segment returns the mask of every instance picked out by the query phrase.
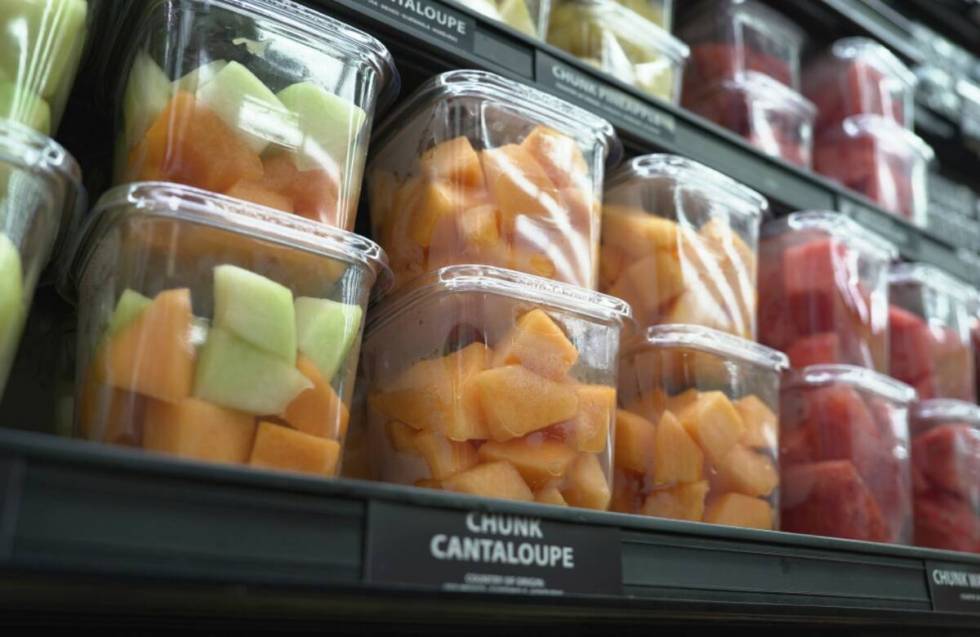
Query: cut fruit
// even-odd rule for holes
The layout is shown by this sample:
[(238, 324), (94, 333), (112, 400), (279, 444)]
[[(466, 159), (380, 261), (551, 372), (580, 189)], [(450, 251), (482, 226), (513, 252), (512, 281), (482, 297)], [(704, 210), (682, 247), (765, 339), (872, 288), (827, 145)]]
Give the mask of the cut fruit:
[(291, 199), (268, 188), (264, 183), (242, 180), (231, 186), (224, 194), (228, 196), (289, 213), (295, 210)]
[(705, 512), (704, 521), (715, 524), (770, 530), (774, 528), (774, 517), (772, 508), (766, 501), (736, 493), (729, 493), (719, 497), (709, 504)]
[(567, 214), (563, 207), (559, 202), (559, 191), (537, 161), (521, 146), (511, 144), (481, 151), (481, 158), (488, 190), (500, 211), (507, 227), (518, 215), (526, 215), (559, 218)]
[(99, 363), (95, 363), (86, 375), (77, 406), (77, 417), (80, 434), (84, 439), (128, 446), (137, 446), (141, 445), (143, 426), (143, 416), (147, 399), (138, 394), (119, 390), (103, 384), (98, 379)]
[(754, 395), (748, 395), (734, 401), (734, 405), (740, 416), (745, 427), (741, 442), (750, 447), (758, 449), (776, 450), (778, 445), (778, 429), (779, 423), (776, 414), (760, 399)]
[(320, 438), (266, 421), (260, 421), (249, 461), (250, 466), (299, 472), (325, 476), (334, 476), (337, 472), (341, 448), (337, 441)]
[(492, 364), (496, 367), (507, 365), (519, 364), (541, 376), (555, 380), (562, 380), (577, 360), (579, 353), (560, 327), (543, 310), (535, 309), (522, 316), (497, 346)]
[(428, 431), (422, 431), (415, 434), (414, 445), (418, 453), (425, 459), (430, 471), (430, 477), (437, 480), (443, 480), (468, 469), (476, 464), (479, 459), (475, 447), (467, 442), (456, 442), (449, 440), (440, 434)]
[(479, 393), (480, 403), (491, 436), (494, 440), (505, 441), (573, 418), (578, 410), (578, 398), (572, 386), (555, 382), (537, 375), (520, 365), (509, 365), (480, 372), (473, 379)]
[(653, 473), (654, 482), (658, 484), (672, 484), (682, 482), (693, 482), (701, 480), (704, 463), (704, 454), (701, 449), (671, 412), (665, 412), (657, 426), (654, 446)]
[(681, 422), (702, 448), (711, 462), (716, 465), (723, 463), (728, 454), (743, 436), (744, 428), (740, 415), (725, 395), (717, 390), (700, 394), (695, 402), (682, 410), (678, 415)]
[(26, 312), (23, 284), (23, 273), (22, 264), (18, 249), (6, 234), (0, 233), (0, 355), (12, 361), (14, 357)]
[(71, 76), (77, 67), (86, 38), (86, 25), (88, 6), (85, 0), (71, 0), (39, 1), (16, 2), (8, 1), (0, 2), (0, 23), (6, 36), (0, 39), (0, 77), (21, 78), (30, 83), (30, 88), (49, 100), (68, 91)]
[(406, 424), (392, 420), (385, 424), (386, 433), (391, 444), (395, 451), (406, 453), (419, 454), (415, 441), (416, 430)]
[(486, 497), (523, 501), (534, 501), (534, 495), (516, 469), (507, 462), (496, 462), (479, 465), (443, 481), (443, 487), (448, 490)]
[(624, 410), (618, 410), (616, 415), (615, 452), (614, 458), (617, 467), (643, 474), (649, 471), (652, 465), (656, 431), (653, 424), (641, 417)]
[(47, 136), (51, 134), (51, 116), (50, 107), (46, 101), (17, 84), (0, 79), (0, 116), (19, 122)]
[(339, 368), (346, 358), (354, 342), (360, 333), (363, 311), (359, 305), (342, 303), (329, 300), (309, 297), (298, 297), (295, 302), (296, 332), (299, 351), (309, 357), (317, 366), (326, 382), (330, 383)]
[(123, 101), (124, 139), (129, 148), (135, 145), (144, 135), (159, 115), (167, 106), (173, 95), (174, 89), (169, 77), (151, 57), (141, 50), (136, 55), (129, 73), (129, 77)]
[(527, 439), (518, 439), (505, 442), (489, 441), (479, 448), (479, 458), (485, 462), (507, 461), (516, 468), (529, 486), (533, 489), (540, 489), (562, 478), (566, 473), (570, 464), (576, 457), (576, 452), (561, 442), (544, 441), (532, 442)]
[[(591, 191), (591, 184), (589, 178), (589, 167), (575, 138), (561, 133), (542, 124), (532, 130), (521, 144), (537, 161), (558, 189), (577, 188)], [(524, 0), (516, 0), (516, 4), (524, 5)]]
[(466, 136), (460, 136), (436, 145), (422, 154), (419, 161), (423, 173), (433, 180), (446, 182), (458, 187), (483, 189), (485, 185), (483, 170), (479, 156)]
[(795, 466), (783, 471), (781, 523), (783, 530), (795, 532), (871, 541), (889, 541), (889, 531), (880, 507), (852, 463), (845, 460), (836, 460)]
[(647, 496), (640, 511), (644, 515), (680, 520), (695, 521), (701, 521), (704, 516), (705, 498), (709, 489), (709, 484), (706, 480), (685, 484), (681, 484), (671, 488), (654, 491)]
[(549, 487), (535, 493), (535, 501), (542, 504), (546, 504), (558, 506), (568, 506), (568, 505), (561, 493), (556, 487)]
[(219, 73), (227, 66), (228, 62), (224, 60), (215, 60), (205, 64), (187, 73), (179, 79), (173, 82), (173, 90), (194, 93), (211, 81)]
[(329, 174), (340, 168), (339, 174), (351, 174), (356, 168), (353, 164), (360, 148), (358, 139), (367, 121), (367, 115), (363, 110), (348, 100), (332, 93), (312, 82), (302, 82), (287, 87), (277, 95), (279, 102), (295, 115), (302, 137), (302, 143), (296, 153), (296, 166), (301, 170), (326, 169)]
[(255, 436), (256, 426), (251, 415), (217, 406), (201, 400), (188, 398), (176, 403), (152, 400), (147, 403), (143, 428), (143, 449), (206, 461), (236, 463), (247, 462)]
[(296, 359), (296, 324), (292, 293), (290, 289), (274, 281), (245, 269), (230, 265), (222, 265), (214, 268), (214, 326), (223, 329), (248, 343), (293, 365)]
[(577, 449), (582, 452), (601, 453), (606, 449), (609, 443), (610, 423), (615, 419), (616, 405), (616, 391), (613, 387), (602, 385), (577, 385), (576, 390), (579, 405), (578, 412), (574, 420), (575, 438)]
[(580, 454), (576, 460), (569, 467), (564, 484), (561, 490), (563, 496), (569, 505), (598, 510), (607, 510), (611, 499), (611, 491), (604, 471), (597, 456), (593, 454)]
[(770, 458), (738, 444), (729, 453), (725, 461), (716, 467), (718, 472), (717, 480), (721, 490), (737, 492), (746, 495), (756, 497), (766, 497), (773, 493), (779, 482), (779, 476), (775, 466)]
[(349, 413), (346, 406), (330, 385), (325, 381), (312, 361), (305, 356), (299, 355), (295, 366), (312, 384), (311, 388), (303, 391), (287, 406), (283, 418), (291, 427), (314, 436), (342, 440), (347, 430), (349, 419)]
[(127, 326), (141, 314), (152, 302), (152, 300), (135, 291), (127, 288), (120, 297), (114, 310), (111, 316), (107, 330), (108, 336), (113, 336), (123, 328)]

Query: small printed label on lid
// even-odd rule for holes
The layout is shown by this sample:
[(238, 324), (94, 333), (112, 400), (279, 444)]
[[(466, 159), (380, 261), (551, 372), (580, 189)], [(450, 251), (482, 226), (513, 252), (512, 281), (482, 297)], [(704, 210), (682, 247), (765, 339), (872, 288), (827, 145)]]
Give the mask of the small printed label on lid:
[(410, 29), (435, 38), (469, 52), (473, 51), (476, 22), (474, 18), (435, 0), (360, 0), (368, 11), (390, 19), (394, 19)]
[(961, 613), (980, 614), (980, 565), (968, 565), (939, 562), (926, 562), (926, 570), (928, 585), (934, 611)]

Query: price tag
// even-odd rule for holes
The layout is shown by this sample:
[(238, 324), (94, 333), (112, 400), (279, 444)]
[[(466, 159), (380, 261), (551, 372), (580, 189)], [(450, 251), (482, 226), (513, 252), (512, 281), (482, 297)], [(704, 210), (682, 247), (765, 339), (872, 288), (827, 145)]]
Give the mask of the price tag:
[(926, 562), (928, 584), (934, 610), (945, 612), (980, 614), (980, 566), (932, 562)]
[(369, 11), (389, 19), (394, 19), (403, 24), (411, 30), (437, 38), (453, 46), (472, 52), (474, 45), (474, 33), (477, 27), (474, 18), (434, 0), (360, 0)]

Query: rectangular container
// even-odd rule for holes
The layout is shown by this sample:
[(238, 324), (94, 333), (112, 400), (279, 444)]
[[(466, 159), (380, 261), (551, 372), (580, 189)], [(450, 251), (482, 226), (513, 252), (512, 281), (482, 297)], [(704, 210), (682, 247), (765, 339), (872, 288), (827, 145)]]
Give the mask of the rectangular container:
[(800, 212), (764, 225), (760, 244), (759, 313), (760, 342), (787, 353), (792, 366), (798, 368), (818, 364), (851, 364), (888, 372), (888, 266), (897, 256), (897, 250), (890, 244), (841, 214), (833, 212)]
[(680, 157), (668, 155), (649, 155), (635, 158), (609, 176), (604, 196), (603, 221), (599, 275), (600, 291), (622, 298), (631, 304), (637, 324), (643, 328), (662, 323), (682, 323), (703, 325), (753, 340), (756, 336), (756, 282), (758, 236), (761, 217), (768, 207), (766, 198), (708, 167)]
[(173, 181), (241, 199), (349, 230), (354, 224), (374, 109), (397, 92), (398, 78), (391, 56), (375, 38), (287, 0), (148, 0), (134, 13), (125, 34), (120, 35), (121, 65), (115, 111), (117, 127), (116, 182)]
[(391, 258), (397, 287), (425, 272), (456, 264), (482, 264), (508, 268), (594, 289), (598, 257), (600, 206), (605, 163), (618, 161), (621, 147), (609, 122), (550, 95), (493, 74), (477, 71), (454, 71), (432, 78), (379, 127), (367, 176), (372, 231)]
[(365, 341), (362, 365), (367, 384), (368, 443), (377, 475), (384, 481), (482, 496), (606, 510), (611, 496), (612, 432), (616, 407), (616, 379), (621, 327), (629, 318), (629, 307), (621, 301), (598, 293), (509, 270), (476, 265), (447, 267), (419, 278), (409, 287), (373, 308)]
[(270, 215), (265, 208), (185, 186), (155, 183), (116, 187), (100, 199), (64, 272), (62, 288), (77, 300), (79, 310), (77, 391), (74, 433), (82, 438), (195, 460), (334, 476), (340, 466), (366, 304), (376, 278), (387, 274), (383, 253), (377, 245), (354, 234), (289, 215)]
[(546, 35), (552, 0), (455, 0), (460, 4), (487, 17), (501, 22), (525, 34), (542, 40)]
[(889, 276), (890, 314), (890, 375), (916, 388), (921, 400), (936, 398), (958, 399), (975, 403), (977, 399), (974, 374), (974, 357), (970, 330), (978, 300), (977, 290), (934, 267), (923, 264), (901, 263), (892, 266)]
[(780, 371), (788, 366), (785, 355), (755, 343), (704, 327), (685, 325), (662, 325), (650, 328), (623, 348), (619, 380), (619, 405), (615, 442), (613, 511), (761, 529), (778, 529), (779, 476), (778, 461), (779, 397)]
[(817, 365), (787, 373), (782, 385), (780, 453), (782, 530), (858, 540), (907, 544), (912, 541), (912, 495), (910, 482), (908, 412), (915, 393), (911, 387), (870, 370), (846, 365)]

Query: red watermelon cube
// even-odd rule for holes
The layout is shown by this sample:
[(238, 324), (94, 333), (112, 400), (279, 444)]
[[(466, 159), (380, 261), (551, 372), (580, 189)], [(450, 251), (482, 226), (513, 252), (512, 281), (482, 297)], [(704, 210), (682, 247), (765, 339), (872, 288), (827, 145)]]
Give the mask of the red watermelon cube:
[(980, 508), (980, 432), (966, 423), (952, 423), (934, 427), (916, 436), (912, 443), (912, 461), (918, 472), (931, 484), (936, 488), (947, 491), (974, 503)]
[(878, 504), (851, 462), (844, 460), (839, 460), (795, 466), (782, 472), (781, 515), (782, 529), (788, 531), (869, 541), (889, 541), (890, 533)]
[(790, 346), (787, 351), (792, 367), (800, 368), (818, 364), (832, 364), (845, 362), (842, 358), (840, 337), (835, 332), (828, 332), (810, 335), (799, 339)]
[(949, 550), (971, 552), (980, 552), (980, 519), (975, 509), (965, 502), (955, 497), (938, 492), (933, 492), (920, 495), (915, 500), (915, 525), (914, 530), (915, 544), (919, 546)]

